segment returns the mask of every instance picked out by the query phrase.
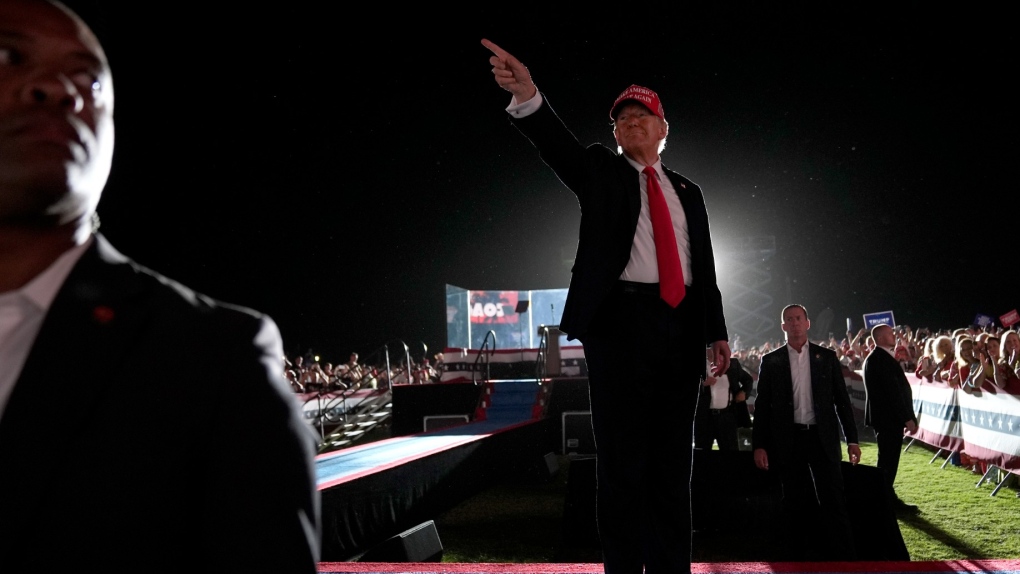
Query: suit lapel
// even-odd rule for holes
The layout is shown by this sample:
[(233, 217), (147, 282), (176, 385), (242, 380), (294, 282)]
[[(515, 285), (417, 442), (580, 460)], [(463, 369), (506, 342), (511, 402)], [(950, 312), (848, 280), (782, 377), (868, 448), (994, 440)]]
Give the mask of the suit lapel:
[[(691, 213), (694, 208), (693, 203), (692, 192), (680, 175), (667, 169), (663, 165), (663, 171), (670, 180), (672, 186), (677, 195), (686, 214)], [(688, 224), (689, 234), (693, 236), (694, 232), (690, 227), (692, 217), (687, 216)]]
[(627, 189), (631, 190), (627, 195), (628, 221), (631, 222), (631, 233), (627, 240), (633, 241), (633, 231), (636, 230), (640, 215), (641, 205), (641, 192), (640, 187), (641, 177), (641, 173), (634, 168), (622, 153), (618, 157), (623, 168), (621, 172), (627, 184), (621, 189)]
[[(682, 176), (663, 167), (664, 172), (670, 180), (684, 210), (688, 234), (688, 247), (692, 255), (692, 266), (702, 260), (702, 256), (696, 255), (702, 253), (702, 239), (708, 235), (707, 221), (703, 221), (699, 215), (700, 211), (699, 204), (693, 184), (687, 186), (687, 181)], [(695, 281), (701, 269), (693, 269)]]
[[(108, 393), (128, 391), (115, 387), (127, 379), (118, 375), (121, 358), (130, 352), (131, 339), (148, 313), (139, 304), (144, 284), (130, 264), (101, 237), (97, 238), (74, 267), (51, 305), (13, 391), (5, 413), (0, 422), (0, 469), (27, 469), (23, 472), (3, 472), (0, 484), (3, 492), (18, 492), (17, 501), (10, 503), (28, 512), (35, 496), (45, 496), (47, 488), (55, 487), (49, 480), (59, 481), (59, 452), (62, 444), (75, 437), (66, 435), (68, 429), (78, 429), (87, 424), (94, 405)], [(0, 510), (6, 531), (18, 513), (5, 502)]]
[[(630, 179), (627, 184), (633, 191), (627, 198), (630, 218), (636, 228), (640, 214), (641, 204), (641, 194), (640, 185), (642, 172), (635, 170), (624, 155), (619, 155), (620, 162), (627, 168), (622, 172)], [(680, 175), (662, 166), (663, 172), (670, 182), (680, 201), (686, 215), (693, 213), (692, 196), (692, 191)], [(697, 221), (693, 222), (694, 228), (692, 228), (692, 217), (686, 216), (688, 223), (688, 235), (693, 236), (700, 231)]]
[(818, 394), (816, 393), (818, 383), (821, 379), (820, 375), (821, 371), (821, 355), (815, 351), (810, 342), (806, 344), (806, 349), (809, 353), (809, 359), (811, 375), (811, 383), (813, 395)]
[(784, 378), (784, 389), (792, 398), (793, 390), (792, 374), (788, 346), (785, 344), (776, 351), (779, 351), (777, 358), (781, 366), (780, 372)]

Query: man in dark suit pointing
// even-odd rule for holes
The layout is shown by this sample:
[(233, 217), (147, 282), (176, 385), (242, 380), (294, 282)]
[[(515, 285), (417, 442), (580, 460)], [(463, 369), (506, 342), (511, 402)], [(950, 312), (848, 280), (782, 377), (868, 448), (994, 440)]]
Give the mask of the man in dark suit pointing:
[(903, 368), (895, 358), (896, 337), (892, 327), (884, 323), (873, 327), (871, 333), (877, 347), (867, 357), (863, 366), (863, 377), (866, 393), (865, 424), (874, 429), (878, 448), (877, 467), (883, 470), (894, 510), (904, 513), (916, 513), (917, 507), (904, 502), (895, 494), (894, 485), (903, 442), (904, 429), (913, 432), (917, 429), (917, 421), (913, 406), (913, 396)]
[[(659, 157), (669, 130), (660, 98), (653, 90), (635, 85), (624, 90), (609, 109), (620, 154), (602, 145), (582, 146), (554, 112), (545, 94), (539, 93), (526, 67), (509, 53), (485, 39), (496, 83), (511, 93), (510, 120), (538, 149), (543, 160), (577, 197), (581, 210), (580, 236), (560, 329), (583, 344), (588, 370), (592, 418), (597, 454), (597, 519), (607, 574), (690, 572), (691, 551), (690, 490), (693, 420), (708, 349), (713, 375), (727, 372), (730, 356), (704, 197), (698, 185), (664, 166)], [(640, 416), (630, 416), (619, 402), (619, 392), (628, 393), (627, 405), (639, 406)]]
[(41, 0), (0, 0), (0, 572), (54, 572), (68, 569), (105, 572), (316, 572), (319, 540), (319, 501), (314, 478), (315, 438), (283, 376), (282, 343), (275, 323), (262, 314), (207, 298), (127, 259), (97, 232), (96, 208), (112, 166), (114, 137), (112, 76), (103, 48), (84, 22), (60, 3)]
[(782, 311), (782, 328), (788, 338), (786, 344), (762, 357), (757, 388), (752, 435), (754, 462), (759, 469), (778, 472), (782, 487), (786, 526), (806, 550), (822, 552), (811, 558), (831, 560), (853, 560), (855, 553), (851, 523), (846, 506), (841, 467), (840, 435), (846, 438), (849, 461), (856, 466), (861, 456), (852, 406), (839, 360), (833, 350), (808, 342), (809, 320), (804, 306), (793, 304)]

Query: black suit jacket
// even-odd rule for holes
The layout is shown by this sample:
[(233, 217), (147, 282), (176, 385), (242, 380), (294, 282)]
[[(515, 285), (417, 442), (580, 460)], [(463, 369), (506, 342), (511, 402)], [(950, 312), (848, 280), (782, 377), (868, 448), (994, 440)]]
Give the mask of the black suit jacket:
[[(511, 118), (512, 122), (538, 149), (544, 162), (553, 169), (559, 179), (577, 196), (582, 214), (576, 255), (560, 328), (571, 339), (583, 337), (598, 310), (618, 281), (629, 260), (641, 206), (640, 173), (621, 156), (600, 143), (584, 148), (555, 113), (544, 94), (540, 110), (524, 118)], [(683, 320), (705, 344), (728, 339), (717, 281), (707, 211), (701, 189), (688, 179), (663, 167), (679, 197), (688, 223), (692, 281), (680, 309), (690, 310)], [(696, 363), (704, 363), (703, 351)]]
[(746, 371), (737, 359), (731, 357), (730, 365), (727, 373), (730, 384), (730, 390), (735, 396), (738, 392), (743, 391), (745, 395), (745, 399), (751, 397), (754, 391), (754, 380), (751, 374)]
[[(793, 442), (794, 407), (791, 370), (787, 344), (762, 357), (757, 385), (752, 436), (753, 449), (764, 448), (769, 456), (770, 463), (774, 460), (784, 460), (792, 454), (787, 449)], [(831, 460), (838, 461), (843, 457), (840, 442), (842, 433), (847, 443), (858, 443), (858, 435), (852, 406), (840, 363), (834, 351), (809, 342), (811, 381), (814, 411), (819, 435), (822, 439), (826, 453)]]
[(913, 398), (911, 388), (902, 367), (898, 361), (886, 351), (876, 348), (867, 357), (863, 366), (863, 377), (866, 393), (865, 424), (879, 431), (902, 431), (908, 421), (917, 422), (913, 407)]
[(219, 303), (133, 263), (98, 235), (67, 277), (46, 316), (0, 421), (0, 572), (46, 572), (66, 568), (101, 571), (315, 572), (320, 534), (319, 499), (314, 477), (315, 435), (301, 417), (296, 398), (282, 378), (282, 343), (274, 322), (252, 311)]

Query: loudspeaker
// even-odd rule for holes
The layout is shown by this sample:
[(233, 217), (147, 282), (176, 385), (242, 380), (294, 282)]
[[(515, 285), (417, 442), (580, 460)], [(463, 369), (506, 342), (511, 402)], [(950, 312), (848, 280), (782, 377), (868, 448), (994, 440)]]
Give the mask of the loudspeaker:
[(443, 554), (443, 548), (433, 520), (429, 520), (387, 540), (366, 552), (357, 560), (361, 562), (388, 562), (395, 563), (418, 562), (440, 562)]
[(557, 457), (554, 453), (550, 452), (543, 457), (550, 477), (554, 476), (559, 470), (559, 465)]
[(460, 415), (431, 415), (423, 417), (423, 432), (429, 432), (469, 422), (469, 416), (465, 414)]
[(554, 452), (549, 452), (540, 458), (529, 454), (510, 470), (512, 474), (505, 475), (508, 477), (518, 478), (527, 484), (541, 484), (551, 482), (559, 471), (559, 464), (558, 457)]
[(590, 411), (567, 411), (562, 413), (562, 454), (574, 456), (584, 456), (595, 455), (596, 451)]

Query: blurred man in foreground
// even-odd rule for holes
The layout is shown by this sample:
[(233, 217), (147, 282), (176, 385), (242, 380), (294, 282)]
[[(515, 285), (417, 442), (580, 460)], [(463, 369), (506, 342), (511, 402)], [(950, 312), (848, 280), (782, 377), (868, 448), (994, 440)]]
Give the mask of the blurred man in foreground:
[(301, 418), (295, 398), (282, 377), (282, 343), (274, 321), (251, 310), (216, 302), (132, 262), (97, 232), (96, 208), (112, 165), (114, 132), (112, 75), (102, 47), (85, 23), (61, 4), (40, 0), (1, 0), (0, 9), (0, 439), (0, 572), (50, 572), (64, 569), (106, 571), (316, 572), (319, 538), (319, 501), (313, 475), (314, 435)]

